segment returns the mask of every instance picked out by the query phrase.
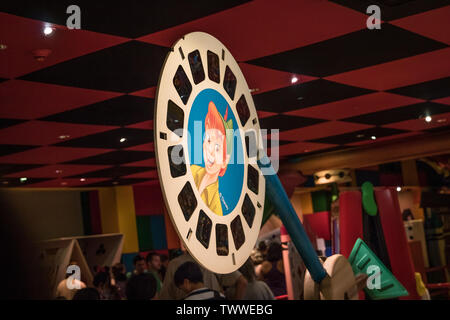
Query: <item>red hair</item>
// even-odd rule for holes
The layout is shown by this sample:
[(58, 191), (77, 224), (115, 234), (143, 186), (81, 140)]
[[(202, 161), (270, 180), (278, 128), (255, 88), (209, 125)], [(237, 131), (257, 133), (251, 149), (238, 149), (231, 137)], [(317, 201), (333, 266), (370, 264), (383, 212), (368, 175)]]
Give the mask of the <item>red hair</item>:
[[(223, 123), (222, 118), (214, 103), (211, 101), (208, 106), (208, 112), (205, 119), (205, 130), (211, 129), (215, 129), (220, 131), (223, 135), (224, 142), (223, 143), (223, 161), (226, 161), (227, 151), (226, 139), (226, 135), (225, 128)], [(219, 172), (219, 176), (223, 176), (225, 174), (226, 168), (226, 167)], [(228, 108), (227, 107), (225, 117), (224, 119), (226, 120), (228, 112)]]

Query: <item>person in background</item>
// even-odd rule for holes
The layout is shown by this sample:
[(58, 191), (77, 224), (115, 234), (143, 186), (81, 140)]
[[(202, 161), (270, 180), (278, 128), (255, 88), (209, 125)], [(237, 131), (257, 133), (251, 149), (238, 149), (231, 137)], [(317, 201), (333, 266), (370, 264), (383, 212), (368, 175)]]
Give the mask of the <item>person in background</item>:
[(133, 262), (135, 269), (132, 273), (128, 273), (127, 276), (129, 278), (134, 275), (137, 275), (145, 273), (147, 270), (147, 266), (146, 262), (144, 258), (138, 254), (134, 257)]
[(117, 289), (118, 294), (122, 300), (126, 298), (126, 294), (125, 294), (127, 279), (125, 266), (121, 263), (116, 263), (112, 268), (112, 275), (111, 284), (114, 285)]
[(248, 283), (243, 299), (246, 300), (275, 300), (274, 296), (271, 290), (265, 282), (256, 279), (255, 268), (250, 257), (239, 270), (246, 279)]
[(94, 277), (93, 282), (94, 287), (98, 291), (101, 300), (120, 300), (121, 298), (117, 289), (116, 286), (111, 283), (110, 271), (108, 267), (105, 267), (100, 269)]
[(85, 289), (81, 289), (76, 292), (72, 300), (100, 300), (100, 295), (98, 291), (94, 288), (83, 288)]
[[(86, 288), (86, 287), (85, 283), (80, 280), (79, 280), (74, 277), (70, 277), (74, 274), (70, 273), (66, 273), (66, 275), (65, 279), (60, 282), (57, 287), (56, 293), (56, 297), (57, 297), (61, 296), (66, 298), (67, 300), (71, 300), (74, 296), (77, 291), (78, 290)], [(78, 265), (77, 261), (73, 260), (69, 264), (66, 269), (67, 270), (69, 266), (73, 265), (78, 266)]]
[[(246, 280), (239, 271), (237, 271), (227, 274), (217, 275), (210, 271), (200, 266), (199, 266), (203, 276), (203, 282), (206, 287), (222, 293), (227, 289), (234, 287), (233, 295), (227, 296), (228, 299), (234, 299), (239, 300), (243, 298), (247, 284)], [(174, 275), (179, 266), (188, 261), (195, 262), (195, 260), (191, 257), (189, 253), (185, 252), (183, 254), (173, 259), (169, 262), (162, 288), (159, 297), (162, 300), (182, 300), (186, 295), (186, 293), (175, 285), (174, 280)]]
[(272, 242), (269, 246), (267, 254), (267, 258), (261, 265), (261, 274), (262, 278), (267, 284), (272, 291), (275, 296), (279, 296), (287, 294), (286, 286), (282, 256), (282, 247), (280, 243), (276, 242)]
[(177, 269), (174, 275), (174, 282), (177, 288), (178, 288), (185, 292), (187, 295), (183, 300), (225, 300), (225, 296), (219, 292), (215, 290), (207, 288), (203, 282), (203, 274), (200, 268), (196, 263), (188, 261), (180, 265)]
[(127, 283), (126, 290), (126, 296), (128, 300), (150, 300), (155, 299), (156, 291), (156, 281), (154, 276), (150, 274), (146, 273), (140, 273), (142, 274), (135, 275), (130, 278)]
[(161, 279), (164, 280), (166, 272), (168, 266), (169, 260), (168, 256), (166, 254), (162, 254), (161, 256), (160, 254), (161, 264), (161, 268), (160, 272), (161, 276)]
[(157, 284), (157, 293), (160, 292), (162, 285), (161, 277), (160, 273), (161, 267), (161, 261), (160, 256), (158, 253), (154, 252), (149, 252), (146, 258), (148, 272), (154, 276)]

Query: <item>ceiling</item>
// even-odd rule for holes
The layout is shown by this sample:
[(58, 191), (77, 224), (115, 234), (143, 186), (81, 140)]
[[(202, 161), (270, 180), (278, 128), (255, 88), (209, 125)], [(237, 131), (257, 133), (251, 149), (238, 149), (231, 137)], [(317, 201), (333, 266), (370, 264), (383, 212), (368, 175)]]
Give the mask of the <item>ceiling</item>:
[[(447, 1), (370, 0), (214, 1), (145, 1), (129, 0), (120, 2), (100, 1), (75, 1), (81, 9), (81, 30), (68, 30), (65, 26), (67, 17), (66, 10), (73, 1), (16, 0), (0, 2), (0, 44), (7, 46), (0, 53), (0, 180), (3, 187), (87, 187), (153, 183), (157, 178), (152, 129), (154, 95), (160, 70), (170, 46), (184, 34), (194, 31), (208, 32), (223, 42), (237, 59), (250, 86), (263, 129), (280, 129), (280, 154), (282, 161), (327, 151), (352, 148), (394, 139), (408, 139), (450, 129), (450, 7)], [(381, 30), (369, 30), (366, 26), (366, 7), (377, 3), (381, 9)], [(35, 49), (50, 49), (52, 53), (43, 61), (37, 61), (32, 54)], [(43, 36), (44, 23), (50, 23), (55, 30), (50, 36)], [(424, 120), (426, 115), (432, 115), (431, 123)], [(292, 84), (293, 76), (299, 80)]]

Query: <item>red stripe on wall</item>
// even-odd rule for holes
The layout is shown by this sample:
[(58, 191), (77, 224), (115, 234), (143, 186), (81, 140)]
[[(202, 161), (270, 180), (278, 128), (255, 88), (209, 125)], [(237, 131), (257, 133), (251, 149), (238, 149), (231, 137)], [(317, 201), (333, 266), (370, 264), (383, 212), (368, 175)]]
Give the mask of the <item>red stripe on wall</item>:
[(90, 215), (91, 221), (91, 226), (92, 234), (102, 234), (101, 217), (100, 211), (99, 196), (98, 191), (90, 191), (89, 194)]

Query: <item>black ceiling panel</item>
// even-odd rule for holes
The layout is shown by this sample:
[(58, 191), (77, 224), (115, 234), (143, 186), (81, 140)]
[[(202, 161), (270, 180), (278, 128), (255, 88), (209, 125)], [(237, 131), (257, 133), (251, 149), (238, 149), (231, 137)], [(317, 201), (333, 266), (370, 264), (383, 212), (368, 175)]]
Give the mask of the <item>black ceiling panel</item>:
[(88, 157), (66, 162), (68, 164), (80, 164), (117, 165), (139, 161), (154, 158), (154, 152), (146, 151), (132, 151), (118, 150), (94, 156)]
[(257, 110), (276, 112), (280, 113), (322, 104), (339, 100), (358, 96), (374, 92), (375, 91), (346, 85), (322, 79), (316, 80), (271, 91), (255, 95), (253, 97), (255, 104)]
[(447, 45), (389, 24), (383, 23), (380, 30), (364, 29), (325, 41), (276, 54), (248, 61), (249, 63), (269, 68), (320, 77), (324, 77), (378, 64), (415, 55), (447, 47)]
[(377, 5), (380, 7), (381, 15), (381, 20), (385, 21), (389, 21), (397, 19), (416, 14), (448, 5), (448, 0), (328, 0), (330, 1), (366, 14), (367, 8), (371, 5)]
[(34, 184), (39, 182), (43, 182), (52, 179), (42, 178), (29, 178), (28, 177), (26, 181), (21, 181), (20, 178), (0, 178), (0, 188), (5, 187), (22, 187)]
[(431, 100), (446, 97), (450, 95), (450, 77), (448, 77), (439, 79), (407, 86), (390, 90), (388, 91), (390, 92), (403, 95), (422, 99), (427, 100)]
[(237, 0), (197, 0), (193, 1), (175, 0), (153, 0), (149, 1), (135, 0), (120, 1), (100, 0), (55, 0), (16, 0), (0, 2), (0, 11), (66, 26), (66, 21), (69, 16), (66, 12), (68, 6), (75, 4), (80, 7), (81, 15), (81, 28), (87, 30), (127, 37), (134, 38), (161, 30), (197, 19), (201, 17), (234, 7), (249, 1)]
[(124, 185), (131, 185), (151, 180), (157, 180), (155, 179), (134, 178), (126, 178), (122, 179), (118, 178), (120, 179), (113, 179), (100, 182), (86, 185), (83, 185), (83, 187), (108, 187)]
[(159, 74), (169, 49), (164, 47), (137, 41), (131, 41), (101, 50), (33, 72), (20, 78), (25, 80), (92, 89), (129, 93), (157, 85)]
[(432, 115), (449, 112), (450, 111), (448, 106), (436, 103), (427, 102), (418, 104), (408, 105), (403, 107), (395, 108), (377, 112), (371, 113), (343, 119), (343, 121), (353, 122), (366, 124), (377, 125), (382, 125), (413, 119), (417, 119), (426, 117), (428, 115), (432, 116)]
[(40, 167), (44, 166), (43, 165), (31, 164), (0, 164), (0, 176), (2, 176), (18, 172), (26, 171)]
[(293, 129), (300, 128), (312, 125), (326, 121), (324, 120), (302, 117), (283, 115), (274, 115), (276, 116), (266, 117), (259, 120), (261, 129), (265, 129), (269, 130), (278, 129), (281, 131), (285, 131)]
[(8, 119), (0, 118), (0, 129), (1, 129), (14, 125), (24, 122), (25, 120), (12, 119)]
[[(153, 141), (153, 137), (152, 130), (137, 129), (131, 128), (120, 128), (117, 129), (77, 138), (55, 144), (57, 146), (67, 147), (90, 148), (122, 149), (151, 142)], [(127, 139), (125, 141), (121, 142), (123, 138)]]
[(154, 100), (147, 98), (129, 95), (124, 95), (118, 97), (82, 107), (49, 116), (41, 119), (47, 121), (52, 121), (74, 123), (122, 126), (153, 119), (154, 109)]
[[(0, 156), (3, 156), (15, 153), (20, 152), (26, 151), (37, 147), (35, 146), (17, 145), (13, 145), (1, 144), (0, 147)], [(30, 159), (31, 164), (32, 163), (32, 159)]]
[(344, 134), (333, 136), (312, 140), (309, 141), (311, 142), (326, 143), (343, 145), (366, 140), (371, 140), (373, 135), (376, 139), (377, 138), (399, 134), (406, 132), (406, 131), (396, 129), (377, 127), (373, 127), (375, 128), (371, 128)]

